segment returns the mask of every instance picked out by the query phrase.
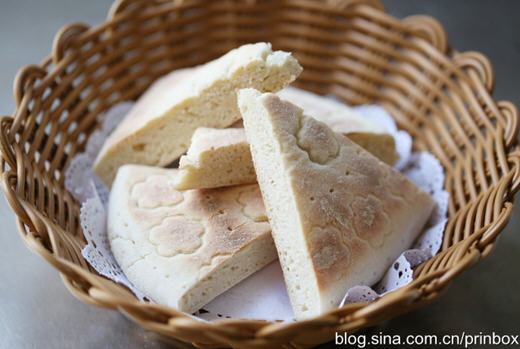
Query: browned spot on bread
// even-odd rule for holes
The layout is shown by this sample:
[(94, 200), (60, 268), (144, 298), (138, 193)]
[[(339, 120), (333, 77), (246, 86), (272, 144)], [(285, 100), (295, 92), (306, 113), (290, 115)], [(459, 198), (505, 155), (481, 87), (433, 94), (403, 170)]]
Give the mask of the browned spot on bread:
[(171, 257), (180, 254), (191, 254), (197, 251), (202, 246), (202, 236), (205, 231), (204, 227), (201, 223), (182, 216), (167, 217), (161, 224), (150, 231), (149, 239), (156, 246), (158, 254), (165, 257)]

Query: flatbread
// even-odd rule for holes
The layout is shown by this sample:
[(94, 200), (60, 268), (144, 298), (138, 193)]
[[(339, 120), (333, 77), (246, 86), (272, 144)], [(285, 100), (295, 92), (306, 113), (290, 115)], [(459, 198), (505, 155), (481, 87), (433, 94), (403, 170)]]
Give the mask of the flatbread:
[(277, 258), (258, 185), (249, 185), (213, 190), (193, 190), (181, 192), (174, 190), (171, 185), (179, 170), (135, 165), (123, 165), (119, 170), (110, 194), (108, 212), (108, 235), (114, 256), (127, 277), (135, 286), (155, 301), (188, 313), (193, 313), (221, 293)]
[(227, 127), (241, 118), (236, 104), (236, 90), (245, 87), (254, 87), (263, 91), (275, 92), (285, 87), (297, 77), (302, 69), (296, 60), (287, 52), (271, 50), (271, 45), (267, 43), (256, 43), (242, 46), (229, 52), (218, 59), (197, 67), (173, 72), (156, 82), (137, 102), (123, 121), (108, 138), (98, 156), (94, 168), (96, 174), (106, 185), (110, 186), (119, 166), (129, 163), (162, 166), (169, 164), (182, 155), (187, 149), (192, 135), (196, 128), (201, 126), (220, 128)]
[(298, 320), (316, 316), (338, 305), (347, 290), (354, 285), (371, 285), (380, 279), (395, 258), (412, 244), (429, 217), (434, 205), (433, 199), (400, 173), (375, 157), (347, 138), (333, 131), (326, 125), (303, 113), (302, 109), (269, 93), (263, 94), (253, 89), (239, 90), (238, 101), (261, 190), (292, 306)]

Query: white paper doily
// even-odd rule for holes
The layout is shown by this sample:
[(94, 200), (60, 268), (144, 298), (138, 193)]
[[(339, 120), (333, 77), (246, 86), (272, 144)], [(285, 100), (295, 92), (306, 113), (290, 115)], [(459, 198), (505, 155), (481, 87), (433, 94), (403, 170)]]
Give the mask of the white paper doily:
[[(367, 286), (357, 286), (347, 290), (341, 305), (346, 303), (371, 301), (390, 291), (403, 286), (411, 282), (414, 267), (436, 254), (440, 247), (447, 218), (448, 193), (443, 190), (444, 172), (439, 162), (433, 155), (426, 153), (411, 153), (412, 140), (408, 133), (398, 130), (394, 120), (383, 108), (376, 106), (358, 106), (356, 110), (387, 128), (394, 137), (400, 158), (395, 167), (402, 172), (424, 190), (431, 194), (437, 205), (426, 227), (410, 250), (404, 251), (395, 261), (381, 280), (371, 288)], [(124, 102), (115, 106), (104, 114), (99, 115), (98, 119), (103, 122), (102, 128), (92, 134), (88, 141), (85, 152), (75, 156), (66, 172), (65, 187), (82, 204), (80, 216), (81, 223), (87, 242), (82, 254), (95, 270), (107, 277), (128, 287), (141, 301), (147, 297), (131, 284), (117, 264), (112, 254), (106, 232), (106, 206), (108, 198), (108, 189), (92, 173), (92, 165), (107, 136), (124, 117), (134, 103)], [(195, 315), (202, 320), (209, 320), (221, 318), (243, 318), (292, 321), (293, 315), (279, 263), (275, 261), (222, 294), (208, 304)]]

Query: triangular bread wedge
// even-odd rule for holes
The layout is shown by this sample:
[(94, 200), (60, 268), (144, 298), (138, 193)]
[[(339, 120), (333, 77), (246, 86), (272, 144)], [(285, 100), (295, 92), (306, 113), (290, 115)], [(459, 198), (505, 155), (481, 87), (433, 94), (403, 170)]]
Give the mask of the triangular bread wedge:
[(212, 128), (198, 128), (193, 135), (190, 147), (187, 153), (180, 158), (179, 173), (174, 184), (175, 188), (179, 190), (223, 187), (256, 182), (256, 176), (249, 148), (243, 128), (216, 129)]
[(241, 118), (236, 105), (236, 90), (245, 87), (253, 87), (262, 91), (275, 92), (285, 87), (297, 77), (302, 69), (296, 60), (287, 52), (271, 50), (271, 45), (267, 43), (256, 43), (242, 46), (229, 52), (218, 59), (194, 68), (174, 72), (155, 83), (137, 102), (124, 120), (107, 139), (96, 160), (94, 171), (101, 180), (110, 186), (119, 166), (129, 163), (162, 166), (171, 163), (187, 150), (191, 137), (196, 128), (202, 126), (220, 128), (227, 127)]
[(396, 151), (395, 141), (392, 135), (382, 126), (368, 118), (360, 114), (345, 104), (328, 97), (324, 97), (311, 92), (289, 86), (276, 94), (282, 99), (291, 102), (304, 110), (306, 114), (310, 115), (314, 118), (327, 124), (333, 131), (347, 135), (350, 139), (358, 144), (375, 156), (386, 163), (392, 166), (396, 163), (399, 157)]
[(258, 179), (293, 309), (298, 319), (309, 318), (337, 306), (347, 290), (354, 285), (371, 285), (380, 279), (395, 258), (412, 244), (430, 215), (434, 204), (433, 199), (400, 173), (376, 158), (349, 139), (333, 131), (326, 125), (304, 114), (302, 109), (271, 94), (262, 94), (252, 88), (239, 91), (238, 100)]
[(258, 185), (251, 185), (213, 190), (195, 190), (180, 192), (173, 189), (171, 184), (175, 179), (178, 170), (135, 165), (123, 165), (119, 170), (110, 194), (108, 212), (108, 236), (114, 256), (127, 277), (139, 289), (155, 301), (188, 313), (193, 313), (221, 293), (277, 258)]
[[(198, 128), (193, 135), (187, 154), (181, 157), (179, 167), (180, 171), (174, 187), (178, 190), (212, 188), (251, 183), (256, 182), (256, 176), (244, 130), (239, 128), (243, 125), (241, 120), (233, 125), (234, 129), (222, 129)], [(386, 163), (393, 166), (398, 158), (395, 148), (394, 137), (378, 124), (361, 115), (342, 103), (306, 91), (291, 87), (288, 87), (278, 93), (287, 100), (298, 105), (311, 115), (318, 115), (320, 120), (336, 131), (343, 134)]]

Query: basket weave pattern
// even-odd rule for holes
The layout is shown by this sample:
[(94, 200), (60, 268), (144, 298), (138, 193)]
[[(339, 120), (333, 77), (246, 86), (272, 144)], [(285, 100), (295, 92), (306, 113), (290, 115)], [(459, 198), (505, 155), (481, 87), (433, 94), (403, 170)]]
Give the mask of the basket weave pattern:
[[(511, 102), (492, 100), (493, 70), (487, 59), (478, 52), (459, 53), (449, 48), (443, 28), (429, 16), (414, 16), (398, 20), (386, 14), (378, 0), (343, 0), (327, 1), (305, 0), (236, 0), (214, 1), (192, 0), (122, 0), (113, 4), (105, 24), (91, 28), (80, 23), (66, 26), (55, 37), (51, 55), (40, 64), (24, 67), (15, 78), (14, 91), (17, 107), (14, 114), (0, 118), (0, 136), (2, 188), (17, 217), (17, 225), (22, 238), (29, 248), (42, 256), (59, 270), (67, 287), (78, 298), (93, 305), (118, 310), (150, 330), (203, 347), (227, 346), (248, 347), (309, 346), (330, 340), (335, 331), (348, 332), (378, 323), (427, 303), (438, 296), (455, 276), (488, 255), (512, 212), (513, 195), (520, 186), (520, 148), (516, 145), (519, 123), (518, 111)], [(64, 172), (73, 156), (84, 149), (89, 134), (98, 127), (96, 116), (118, 102), (136, 98), (158, 77), (172, 70), (209, 61), (242, 44), (257, 41), (270, 41), (275, 49), (292, 51), (305, 70), (295, 84), (320, 94), (332, 94), (351, 104), (380, 104), (392, 114), (400, 127), (412, 134), (415, 150), (426, 150), (436, 155), (446, 170), (445, 188), (450, 194), (447, 225), (440, 254), (416, 268), (412, 283), (369, 304), (350, 304), (305, 322), (289, 323), (229, 319), (205, 324), (165, 306), (138, 302), (128, 290), (96, 274), (80, 254), (85, 242), (79, 224), (79, 205), (64, 188)]]

